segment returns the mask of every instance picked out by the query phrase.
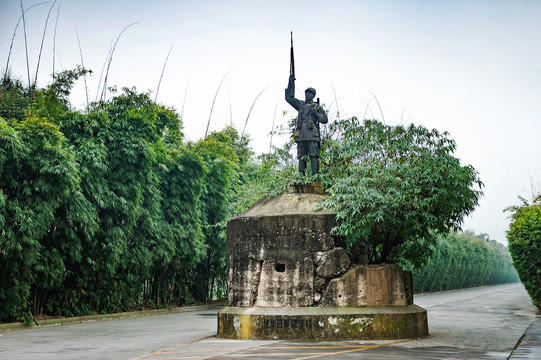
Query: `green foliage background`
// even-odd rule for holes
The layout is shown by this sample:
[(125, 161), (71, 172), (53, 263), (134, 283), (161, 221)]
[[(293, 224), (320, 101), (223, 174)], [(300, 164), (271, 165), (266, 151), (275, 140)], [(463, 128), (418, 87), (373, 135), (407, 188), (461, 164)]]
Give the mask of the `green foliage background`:
[(507, 238), (509, 242), (509, 247), (515, 267), (521, 280), (529, 294), (534, 304), (541, 310), (541, 195), (538, 195), (531, 204), (522, 198), (522, 205), (510, 207), (508, 210), (512, 213), (512, 221), (508, 233)]
[(43, 89), (36, 89), (34, 96), (16, 80), (8, 79), (3, 94), (0, 113), (0, 320), (15, 319), (23, 314), (78, 315), (119, 311), (142, 306), (162, 307), (223, 298), (226, 288), (224, 223), (233, 216), (239, 187), (250, 177), (252, 155), (247, 138), (241, 138), (235, 129), (227, 128), (195, 143), (184, 142), (181, 120), (175, 111), (153, 102), (147, 94), (126, 88), (106, 102), (93, 103), (83, 111), (71, 109), (67, 98), (74, 82), (88, 71), (79, 68), (57, 74), (51, 84)]
[(438, 236), (434, 245), (434, 253), (428, 260), (425, 266), (417, 269), (410, 265), (405, 267), (413, 272), (413, 288), (415, 293), (440, 291), (514, 282), (518, 282), (518, 275), (514, 268), (509, 251), (505, 246), (493, 240), (489, 240), (487, 235), (476, 235), (471, 232), (467, 231), (460, 233), (453, 232), (447, 236)]
[(396, 262), (415, 269), (415, 291), (429, 291), (514, 281), (508, 253), (501, 245), (485, 242), (472, 234), (440, 236), (459, 227), (463, 217), (477, 204), (481, 184), (474, 169), (460, 164), (452, 155), (456, 145), (446, 135), (420, 127), (388, 126), (375, 121), (342, 120), (322, 129), (321, 173), (314, 177), (299, 177), (293, 141), (255, 159), (247, 139), (230, 126), (196, 142), (185, 141), (182, 131), (182, 121), (174, 110), (153, 102), (148, 94), (125, 88), (105, 102), (92, 103), (84, 110), (71, 109), (68, 96), (75, 81), (89, 71), (79, 67), (55, 75), (52, 83), (43, 89), (27, 89), (17, 79), (7, 78), (0, 103), (0, 320), (24, 319), (29, 323), (33, 314), (61, 315), (70, 316), (121, 311), (133, 308), (174, 306), (223, 298), (226, 294), (225, 229), (227, 221), (262, 198), (280, 194), (293, 183), (321, 180), (331, 197), (325, 205), (337, 209), (341, 223), (335, 235), (343, 237), (353, 255), (362, 243), (368, 247), (371, 262)]

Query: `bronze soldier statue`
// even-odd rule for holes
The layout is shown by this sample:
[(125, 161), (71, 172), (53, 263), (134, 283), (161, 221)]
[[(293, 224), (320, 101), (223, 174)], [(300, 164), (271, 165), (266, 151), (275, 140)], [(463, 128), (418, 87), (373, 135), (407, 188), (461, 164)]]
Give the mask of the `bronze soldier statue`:
[(315, 88), (310, 87), (305, 90), (305, 101), (294, 98), (295, 88), (295, 79), (292, 73), (289, 78), (288, 88), (285, 91), (285, 98), (288, 103), (298, 111), (298, 117), (297, 117), (294, 137), (297, 144), (297, 157), (299, 160), (299, 172), (304, 175), (306, 168), (306, 160), (305, 155), (309, 156), (311, 163), (312, 175), (319, 173), (319, 149), (321, 140), (320, 135), (319, 123), (328, 123), (328, 118), (323, 108), (317, 103), (313, 101), (316, 94)]
[(319, 172), (319, 149), (321, 140), (320, 137), (319, 123), (327, 123), (328, 119), (324, 110), (319, 104), (319, 98), (316, 104), (313, 100), (316, 94), (315, 88), (310, 87), (305, 90), (305, 102), (295, 98), (295, 73), (293, 43), (293, 37), (291, 31), (290, 70), (290, 75), (287, 89), (285, 91), (285, 100), (298, 111), (298, 116), (296, 120), (294, 138), (297, 145), (297, 157), (299, 160), (299, 172), (304, 176), (306, 168), (306, 154), (310, 157), (312, 173), (314, 175)]

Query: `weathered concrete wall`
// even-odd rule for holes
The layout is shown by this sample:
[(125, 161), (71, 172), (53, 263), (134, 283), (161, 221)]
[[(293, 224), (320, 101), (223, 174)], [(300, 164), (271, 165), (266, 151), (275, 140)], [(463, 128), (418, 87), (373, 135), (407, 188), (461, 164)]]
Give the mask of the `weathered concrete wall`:
[(411, 293), (407, 294), (407, 280), (401, 267), (394, 264), (381, 264), (379, 265), (367, 265), (369, 266), (356, 265), (345, 274), (330, 281), (322, 297), (320, 306), (377, 306), (400, 305), (413, 305), (413, 297)]
[(314, 183), (307, 186), (293, 186), (288, 193), (260, 203), (230, 221), (227, 227), (226, 259), (229, 270), (229, 285), (228, 302), (232, 307), (219, 312), (219, 336), (238, 339), (372, 339), (418, 337), (428, 335), (426, 310), (413, 306), (411, 272), (405, 272), (397, 265), (354, 265), (345, 250), (340, 246), (343, 242), (335, 238), (331, 232), (335, 224), (335, 213), (323, 210), (316, 210), (320, 201), (326, 197), (322, 195), (321, 184)]
[(319, 252), (315, 254), (317, 266), (316, 272), (318, 276), (327, 279), (333, 278), (338, 276), (346, 272), (349, 268), (351, 264), (350, 258), (344, 248), (336, 247), (328, 251), (323, 252)]
[[(349, 258), (344, 258), (344, 252), (325, 261), (320, 260), (328, 251), (335, 249), (335, 242), (330, 230), (335, 226), (334, 213), (326, 211), (316, 211), (317, 204), (326, 196), (317, 193), (322, 190), (320, 185), (302, 188), (303, 193), (297, 193), (294, 187), (291, 193), (287, 193), (270, 200), (262, 202), (230, 221), (227, 228), (226, 258), (229, 269), (229, 289), (228, 300), (231, 305), (245, 307), (249, 306), (276, 307), (288, 306), (295, 307), (313, 306), (322, 297), (314, 292), (314, 278), (317, 266), (328, 273), (343, 273), (349, 265)], [(341, 265), (343, 269), (330, 269), (334, 265)], [(319, 253), (317, 263), (314, 255)], [(336, 257), (339, 264), (333, 262)]]
[(283, 216), (251, 217), (234, 218), (228, 225), (227, 262), (229, 269), (229, 303), (234, 306), (266, 306), (270, 307), (291, 306), (312, 306), (314, 302), (314, 252), (323, 252), (334, 248), (334, 241), (330, 233), (334, 223), (334, 215), (307, 216), (305, 215)]
[[(354, 306), (412, 305), (411, 283), (410, 274), (405, 274), (399, 266), (393, 265), (352, 266), (349, 256), (343, 248), (337, 246), (331, 231), (335, 224), (335, 213), (315, 210), (320, 200), (325, 199), (324, 195), (311, 193), (316, 187), (303, 188), (301, 193), (287, 193), (273, 199), (262, 202), (230, 221), (227, 228), (227, 262), (229, 269), (229, 304), (233, 306), (245, 307), (256, 306), (265, 307)], [(300, 191), (294, 187), (291, 191)]]

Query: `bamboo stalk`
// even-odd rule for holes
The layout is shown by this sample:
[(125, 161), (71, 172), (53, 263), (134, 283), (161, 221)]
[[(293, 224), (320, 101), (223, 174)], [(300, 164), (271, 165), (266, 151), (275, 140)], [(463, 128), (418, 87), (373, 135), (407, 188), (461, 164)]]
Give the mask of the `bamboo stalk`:
[(31, 83), (29, 69), (28, 50), (27, 42), (26, 25), (25, 19), (24, 15), (25, 13), (23, 5), (22, 0), (20, 0), (20, 4), (21, 8), (23, 23), (24, 34), (25, 44), (26, 58), (27, 68), (28, 82), (28, 86), (30, 90)]
[(270, 139), (269, 154), (272, 150), (272, 143), (274, 132), (274, 127), (277, 110), (279, 100), (278, 102), (277, 100), (273, 117), (273, 119), (270, 136)]
[(173, 43), (170, 48), (164, 64), (158, 84), (157, 88), (154, 102), (156, 103), (157, 101), (158, 94), (161, 83), (164, 73), (169, 57), (173, 47), (174, 43)]
[(109, 51), (102, 67), (98, 84), (98, 86), (96, 94), (95, 102), (97, 102), (100, 91), (102, 80), (106, 65), (111, 55), (112, 49), (112, 40), (111, 42), (109, 50)]
[(108, 64), (106, 74), (105, 72), (105, 77), (102, 92), (101, 100), (105, 102), (105, 97), (107, 86), (107, 82), (110, 66), (116, 46), (122, 34), (130, 27), (139, 23), (140, 23), (140, 21), (128, 25), (121, 31), (116, 40), (111, 51)]
[(340, 120), (340, 114), (339, 109), (338, 100), (334, 86), (333, 84), (332, 86), (334, 95), (336, 104), (337, 112), (337, 116), (339, 122)]
[(232, 108), (231, 96), (230, 87), (228, 86), (229, 103), (230, 117), (230, 126), (233, 127), (233, 123)]
[[(80, 40), (76, 26), (75, 24), (74, 26), (78, 43), (81, 61), (81, 65), (83, 68), (84, 69), (85, 68), (84, 64), (84, 60), (81, 45)], [(83, 74), (85, 87), (85, 93), (86, 97), (87, 107), (87, 109), (89, 105), (88, 90), (87, 83), (86, 70)]]
[(376, 101), (380, 110), (380, 112), (382, 116), (382, 121), (384, 125), (385, 123), (384, 116), (379, 102), (376, 96), (370, 91), (368, 91), (373, 97)]
[(404, 108), (401, 114), (401, 118), (400, 122), (402, 126), (404, 123), (404, 114), (406, 110), (405, 108)]
[(184, 96), (181, 112), (181, 116), (180, 116), (182, 121), (184, 121), (183, 112), (184, 114), (184, 109), (186, 101), (187, 94), (189, 85), (189, 81), (188, 79), (188, 84), (187, 84)]
[(363, 116), (363, 120), (367, 119), (366, 118), (366, 115), (369, 109), (372, 115), (372, 118), (375, 118), (373, 113), (370, 107), (370, 103), (373, 98), (371, 98), (368, 102), (367, 104), (366, 102), (366, 107), (365, 112)]
[[(14, 30), (8, 54), (5, 70), (2, 83), (2, 88), (0, 92), (0, 102), (2, 101), (5, 88), (6, 78), (7, 80), (7, 75), (9, 67), (10, 58), (14, 42), (14, 41), (18, 27), (22, 18), (22, 14), (18, 20)], [(26, 10), (24, 11), (25, 13), (36, 6), (44, 4), (49, 2), (44, 2), (33, 5)]]
[(224, 76), (221, 81), (216, 91), (211, 107), (209, 117), (205, 134), (204, 139), (206, 139), (208, 134), (209, 126), (210, 126), (211, 118), (215, 102), (216, 99), (219, 91), (221, 87), (223, 82), (227, 76), (233, 69), (232, 67)]
[(38, 58), (36, 70), (33, 87), (32, 92), (32, 99), (34, 98), (36, 85), (37, 85), (37, 81), (39, 70), (42, 52), (45, 36), (51, 11), (55, 5), (57, 0), (54, 0), (53, 3), (49, 9), (46, 19), (41, 41), (39, 55), (38, 53)]
[(256, 102), (259, 97), (263, 92), (271, 87), (275, 86), (276, 85), (271, 85), (262, 90), (255, 98), (251, 106), (246, 119), (241, 138), (244, 136), (245, 130), (252, 110)]
[(55, 68), (56, 50), (56, 38), (58, 21), (60, 8), (60, 4), (59, 7), (57, 9), (57, 14), (55, 24), (54, 34), (53, 41), (53, 59), (52, 63), (53, 69), (53, 82), (55, 78)]

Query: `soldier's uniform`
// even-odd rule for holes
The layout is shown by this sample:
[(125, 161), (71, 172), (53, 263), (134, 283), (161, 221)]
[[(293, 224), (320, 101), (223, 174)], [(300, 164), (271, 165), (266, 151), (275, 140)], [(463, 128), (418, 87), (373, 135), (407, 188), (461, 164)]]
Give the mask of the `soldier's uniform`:
[[(307, 155), (310, 157), (312, 174), (317, 174), (319, 170), (319, 149), (321, 140), (320, 135), (319, 123), (327, 123), (328, 119), (324, 110), (321, 106), (314, 102), (307, 102), (294, 98), (294, 79), (290, 77), (288, 87), (285, 91), (285, 98), (288, 103), (298, 111), (298, 116), (294, 135), (297, 146), (297, 157), (299, 160), (299, 172), (304, 174), (306, 166), (306, 162), (303, 158)], [(315, 95), (316, 91), (312, 88), (308, 88), (306, 92), (311, 92)]]

